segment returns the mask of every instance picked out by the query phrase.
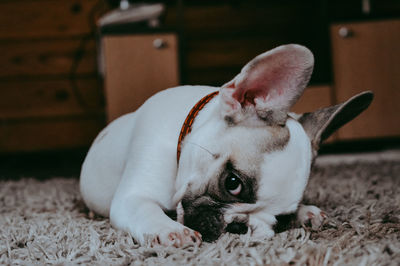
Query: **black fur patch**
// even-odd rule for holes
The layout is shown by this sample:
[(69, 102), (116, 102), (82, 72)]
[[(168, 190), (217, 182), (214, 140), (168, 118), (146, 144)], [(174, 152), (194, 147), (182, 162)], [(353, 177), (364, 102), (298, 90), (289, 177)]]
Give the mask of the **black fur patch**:
[(280, 215), (276, 216), (277, 222), (274, 227), (275, 234), (276, 233), (278, 233), (286, 231), (293, 228), (297, 227), (297, 214), (295, 213), (290, 214)]
[(225, 116), (225, 118), (224, 118), (226, 122), (228, 125), (229, 126), (234, 126), (236, 124), (234, 120), (231, 116)]
[[(220, 197), (217, 199), (227, 203), (234, 203), (238, 202), (247, 203), (255, 203), (257, 199), (256, 197), (257, 185), (256, 179), (248, 176), (242, 173), (235, 169), (234, 165), (231, 160), (228, 160), (225, 166), (225, 169), (219, 179), (219, 192), (216, 196)], [(225, 189), (225, 179), (231, 172), (235, 172), (236, 176), (240, 177), (243, 184), (242, 192), (239, 195), (235, 196), (230, 195)]]
[(228, 224), (225, 230), (227, 232), (233, 233), (236, 234), (246, 234), (248, 230), (248, 227), (246, 223), (235, 222), (231, 222), (233, 223)]

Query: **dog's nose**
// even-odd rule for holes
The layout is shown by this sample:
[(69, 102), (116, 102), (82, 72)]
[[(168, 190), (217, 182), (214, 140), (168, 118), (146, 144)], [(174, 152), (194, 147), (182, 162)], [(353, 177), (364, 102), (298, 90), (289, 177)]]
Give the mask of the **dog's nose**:
[(246, 223), (233, 222), (229, 224), (228, 224), (225, 230), (228, 232), (236, 234), (246, 234), (248, 230)]

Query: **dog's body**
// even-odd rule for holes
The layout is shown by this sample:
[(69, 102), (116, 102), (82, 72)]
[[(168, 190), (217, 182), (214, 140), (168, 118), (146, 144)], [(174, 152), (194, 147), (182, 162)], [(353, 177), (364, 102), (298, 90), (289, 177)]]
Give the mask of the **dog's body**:
[[(231, 224), (240, 224), (249, 227), (254, 237), (268, 237), (274, 234), (272, 227), (276, 223), (275, 215), (292, 213), (297, 210), (307, 182), (311, 165), (321, 140), (366, 108), (372, 98), (370, 93), (365, 93), (353, 98), (344, 104), (303, 115), (290, 115), (288, 110), (300, 96), (310, 77), (313, 64), (312, 54), (306, 48), (295, 45), (281, 46), (259, 56), (244, 67), (240, 74), (221, 88), (201, 86), (182, 86), (163, 91), (153, 96), (135, 112), (121, 117), (106, 127), (95, 140), (82, 167), (81, 180), (81, 190), (84, 200), (90, 209), (104, 216), (110, 216), (111, 222), (115, 227), (128, 231), (139, 243), (144, 243), (147, 234), (151, 236), (155, 243), (179, 246), (201, 242), (200, 230), (205, 240), (213, 240), (229, 229)], [(189, 111), (201, 99), (213, 91), (221, 91), (199, 113), (194, 121), (191, 132), (183, 141), (179, 165), (176, 158), (179, 133)], [(317, 224), (325, 217), (317, 207), (302, 206), (298, 212), (301, 222), (312, 218)], [(163, 211), (177, 208), (178, 221), (171, 220)]]
[[(176, 155), (179, 132), (189, 110), (201, 97), (218, 88), (182, 86), (163, 91), (153, 96), (135, 112), (127, 114), (114, 121), (98, 135), (87, 157), (93, 160), (86, 159), (82, 171), (82, 194), (84, 198), (89, 197), (96, 200), (87, 201), (89, 208), (104, 216), (109, 216), (112, 199), (125, 171), (140, 171), (136, 173), (128, 173), (134, 177), (143, 175), (149, 178), (137, 178), (140, 180), (132, 180), (136, 185), (129, 185), (129, 190), (141, 192), (150, 186), (151, 191), (145, 192), (158, 195), (149, 196), (155, 198), (160, 197), (160, 204), (163, 209), (176, 209), (171, 196), (174, 195), (176, 174), (177, 174), (177, 162)], [(83, 182), (89, 183), (85, 186)], [(126, 186), (122, 185), (121, 190)]]

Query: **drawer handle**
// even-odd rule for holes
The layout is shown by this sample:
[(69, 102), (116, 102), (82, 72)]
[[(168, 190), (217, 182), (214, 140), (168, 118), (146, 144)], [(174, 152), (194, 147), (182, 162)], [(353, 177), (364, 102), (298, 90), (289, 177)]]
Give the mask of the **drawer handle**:
[(353, 36), (354, 34), (354, 32), (350, 29), (346, 27), (340, 27), (338, 33), (340, 37), (345, 38), (349, 38)]
[(167, 42), (164, 40), (160, 38), (158, 38), (154, 40), (153, 43), (153, 47), (157, 49), (162, 49), (167, 47)]

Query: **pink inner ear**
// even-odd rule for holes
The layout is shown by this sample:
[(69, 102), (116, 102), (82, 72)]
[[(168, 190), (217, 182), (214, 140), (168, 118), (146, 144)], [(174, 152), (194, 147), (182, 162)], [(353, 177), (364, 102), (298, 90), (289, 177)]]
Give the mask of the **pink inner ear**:
[(289, 71), (283, 65), (276, 67), (277, 66), (265, 67), (268, 71), (257, 71), (247, 72), (246, 79), (239, 81), (235, 87), (235, 82), (230, 83), (228, 87), (236, 89), (232, 96), (240, 103), (242, 107), (249, 105), (255, 105), (255, 100), (256, 98), (264, 100), (268, 97), (270, 100), (276, 96), (280, 96), (284, 94), (284, 89), (288, 86), (290, 82), (290, 78), (287, 77)]
[(248, 63), (236, 77), (223, 86), (232, 90), (231, 99), (243, 107), (258, 105), (259, 108), (289, 109), (302, 93), (310, 77), (314, 61), (312, 53), (307, 48), (297, 45), (283, 45), (258, 56)]
[(267, 95), (263, 89), (259, 88), (249, 89), (241, 88), (236, 90), (232, 96), (235, 99), (240, 103), (242, 107), (250, 105), (255, 105), (255, 99), (258, 98), (263, 98), (265, 99)]

